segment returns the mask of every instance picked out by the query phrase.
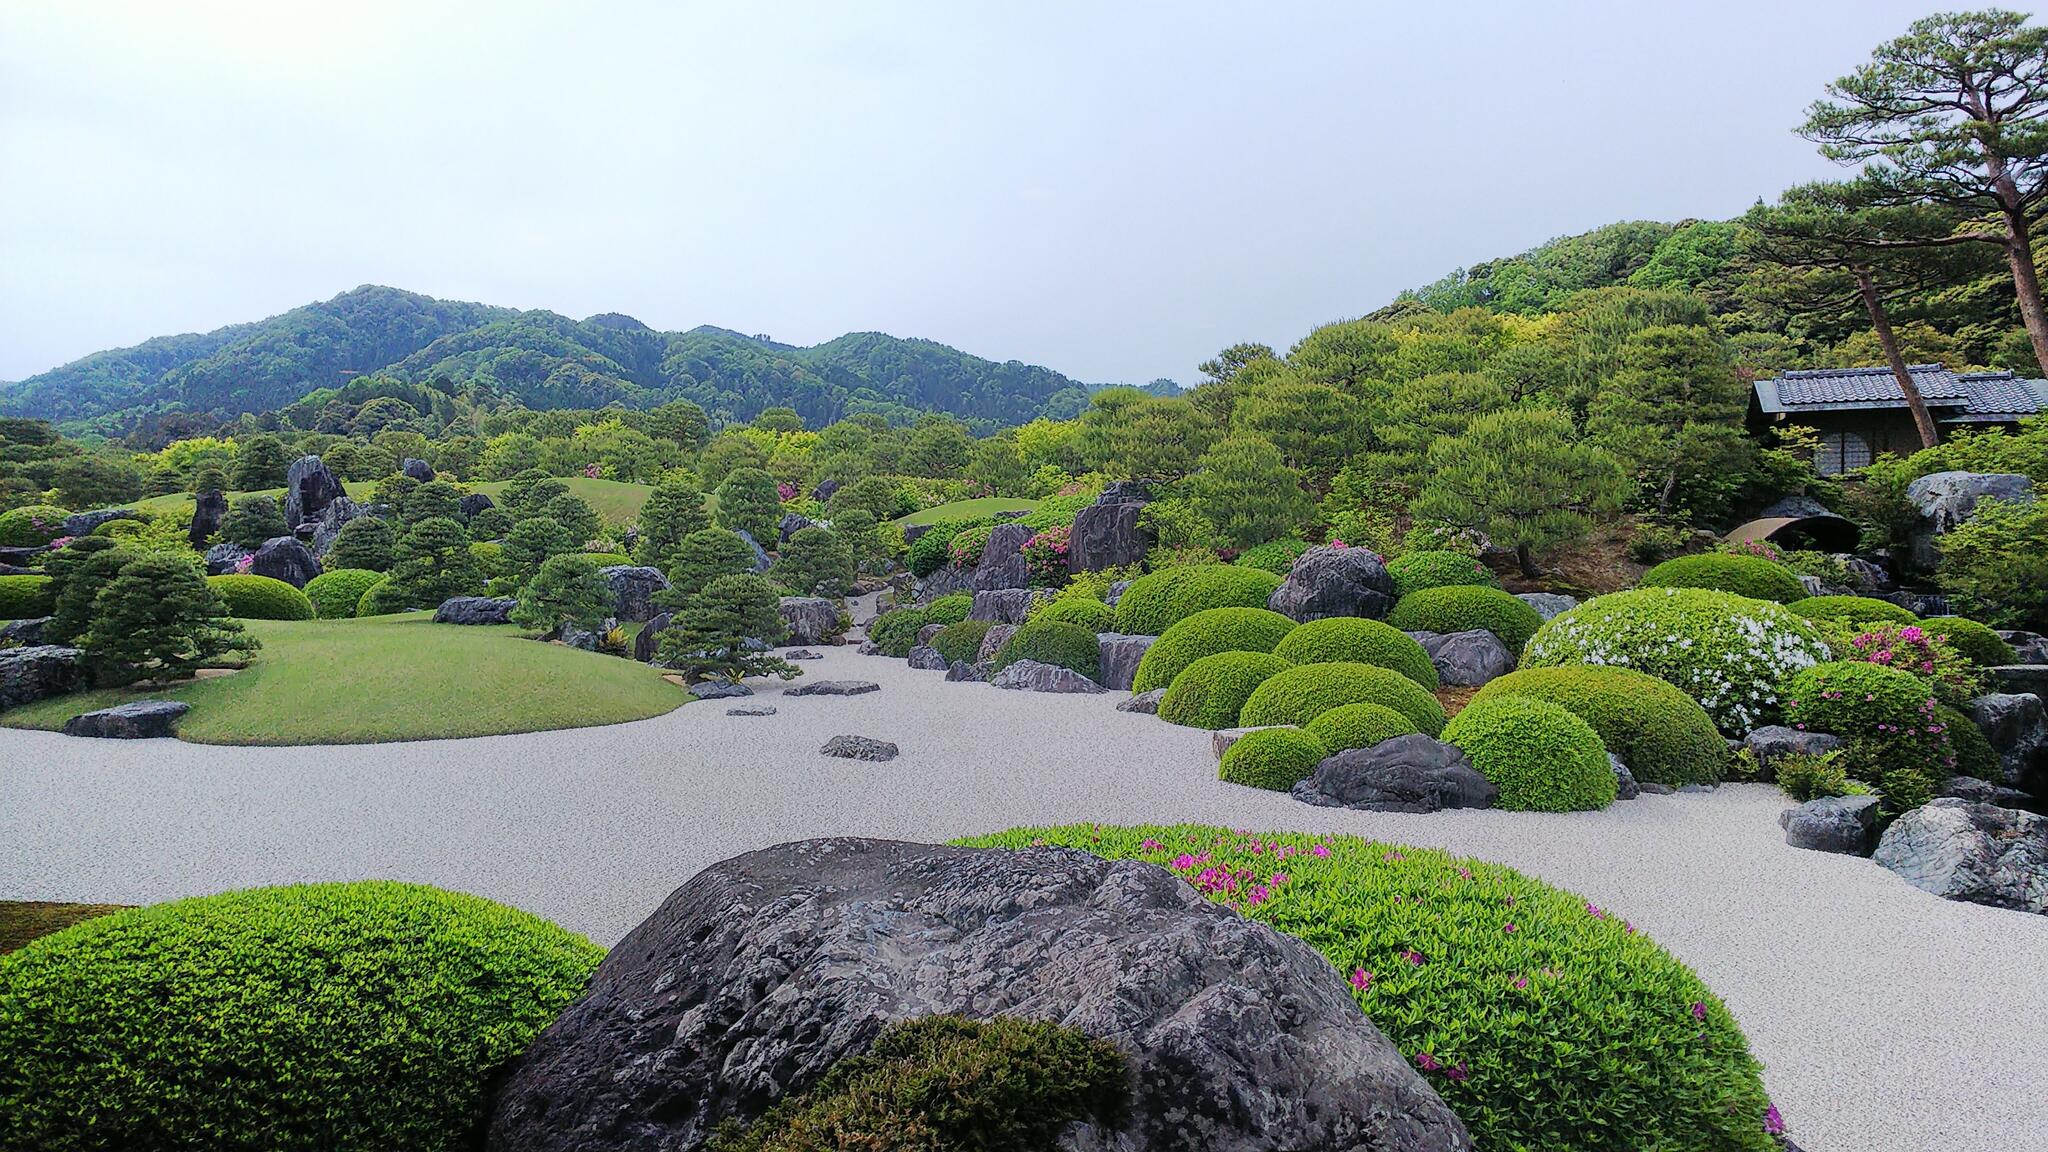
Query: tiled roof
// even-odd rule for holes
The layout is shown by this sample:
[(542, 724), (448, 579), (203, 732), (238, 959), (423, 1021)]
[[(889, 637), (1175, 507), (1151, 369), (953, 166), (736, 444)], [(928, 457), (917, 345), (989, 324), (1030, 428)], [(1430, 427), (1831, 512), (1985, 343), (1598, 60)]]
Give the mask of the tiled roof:
[[(2048, 382), (2020, 379), (2010, 371), (1954, 374), (1941, 364), (1909, 365), (1908, 370), (1917, 388), (1937, 417), (1945, 421), (2002, 422), (2048, 410)], [(1791, 413), (1844, 409), (1884, 409), (1905, 407), (1905, 399), (1889, 367), (1787, 371), (1777, 378), (1756, 380), (1755, 389), (1760, 408), (1767, 413)]]
[[(1778, 380), (1780, 400), (1788, 406), (1851, 403), (1855, 404), (1888, 401), (1903, 403), (1903, 396), (1890, 367), (1810, 370), (1786, 372)], [(1968, 394), (1966, 385), (1940, 364), (1909, 365), (1908, 371), (1921, 394), (1926, 400), (1965, 400)]]
[(1960, 375), (1956, 377), (1965, 384), (1969, 394), (1966, 410), (1947, 418), (1977, 422), (2004, 422), (2039, 413), (2048, 405), (2048, 381), (2018, 379), (2011, 370)]

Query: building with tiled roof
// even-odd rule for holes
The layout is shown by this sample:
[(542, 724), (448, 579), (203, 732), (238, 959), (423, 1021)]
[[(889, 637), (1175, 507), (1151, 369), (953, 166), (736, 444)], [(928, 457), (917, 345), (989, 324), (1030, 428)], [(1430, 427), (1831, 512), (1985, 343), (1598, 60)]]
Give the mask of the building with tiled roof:
[[(1852, 368), (1790, 371), (1754, 383), (1752, 417), (1765, 424), (1799, 424), (1819, 431), (1823, 443), (1815, 461), (1825, 475), (1860, 467), (1881, 453), (1910, 454), (1922, 445), (1895, 374), (1887, 367)], [(1956, 373), (1939, 364), (1909, 365), (1908, 372), (1936, 422), (1942, 428), (2015, 426), (2020, 419), (2048, 411), (2048, 382), (2021, 378), (2011, 371)]]

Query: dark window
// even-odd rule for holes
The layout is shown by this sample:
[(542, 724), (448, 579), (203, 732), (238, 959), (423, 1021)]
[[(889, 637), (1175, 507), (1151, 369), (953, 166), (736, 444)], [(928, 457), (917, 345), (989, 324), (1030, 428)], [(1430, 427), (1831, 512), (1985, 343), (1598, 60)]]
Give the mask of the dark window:
[(1872, 456), (1868, 442), (1857, 433), (1845, 431), (1822, 432), (1814, 460), (1817, 471), (1822, 475), (1836, 475), (1866, 466), (1871, 462)]

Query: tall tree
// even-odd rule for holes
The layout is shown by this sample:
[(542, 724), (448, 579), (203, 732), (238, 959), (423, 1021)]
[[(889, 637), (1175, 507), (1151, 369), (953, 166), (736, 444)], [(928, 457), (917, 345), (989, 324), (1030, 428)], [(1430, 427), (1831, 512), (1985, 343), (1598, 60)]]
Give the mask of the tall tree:
[(1592, 401), (1586, 431), (1596, 442), (1614, 453), (1637, 477), (1659, 514), (1668, 514), (1676, 502), (1698, 513), (1709, 492), (1728, 490), (1748, 462), (1753, 446), (1743, 429), (1749, 390), (1736, 371), (1725, 343), (1711, 328), (1663, 325), (1631, 335), (1622, 350), (1621, 369), (1605, 383)]
[(1413, 507), (1414, 514), (1483, 533), (1496, 545), (1514, 548), (1524, 576), (1539, 576), (1533, 551), (1573, 539), (1589, 529), (1596, 515), (1617, 511), (1628, 487), (1620, 465), (1609, 453), (1580, 439), (1567, 412), (1550, 409), (1509, 409), (1476, 418), (1461, 435), (1437, 440), (1428, 451), (1428, 476)]

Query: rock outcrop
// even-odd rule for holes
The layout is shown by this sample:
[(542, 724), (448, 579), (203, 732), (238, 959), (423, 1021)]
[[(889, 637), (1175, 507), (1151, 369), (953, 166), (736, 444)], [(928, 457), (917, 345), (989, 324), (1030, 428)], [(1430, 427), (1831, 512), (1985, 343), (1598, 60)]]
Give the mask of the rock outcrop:
[(1343, 750), (1324, 759), (1309, 778), (1296, 784), (1292, 792), (1295, 799), (1318, 806), (1426, 814), (1448, 808), (1490, 808), (1498, 801), (1499, 789), (1476, 770), (1457, 747), (1417, 733), (1390, 738), (1368, 748)]
[(841, 612), (836, 602), (822, 597), (805, 597), (787, 596), (778, 599), (778, 611), (790, 633), (785, 643), (806, 645), (815, 644), (838, 644), (843, 633), (840, 620)]
[(1157, 636), (1113, 633), (1097, 634), (1099, 667), (1098, 680), (1105, 688), (1127, 692), (1133, 683), (1137, 666), (1146, 652), (1158, 640)]
[(1906, 497), (1916, 510), (1919, 518), (1909, 534), (1909, 554), (1913, 567), (1930, 573), (1937, 567), (1940, 557), (1938, 538), (1968, 520), (1981, 500), (2028, 501), (2033, 498), (2033, 483), (2026, 475), (1945, 471), (1919, 477), (1907, 486)]
[(408, 457), (401, 460), (399, 472), (421, 483), (433, 482), (437, 477), (435, 469), (426, 460)]
[(1785, 832), (1786, 843), (1792, 847), (1859, 856), (1870, 854), (1876, 836), (1879, 800), (1872, 795), (1817, 798), (1781, 812), (1779, 821)]
[(1110, 485), (1094, 503), (1077, 511), (1070, 534), (1067, 562), (1071, 572), (1092, 571), (1142, 562), (1153, 543), (1153, 536), (1140, 525), (1141, 514), (1150, 497), (1149, 489), (1135, 481)]
[(224, 492), (216, 489), (195, 494), (194, 515), (188, 531), (188, 541), (195, 550), (204, 550), (207, 546), (206, 541), (218, 531), (227, 511), (227, 500)]
[(1955, 798), (1939, 798), (1899, 816), (1883, 833), (1873, 859), (1920, 889), (1945, 898), (2041, 914), (2048, 913), (2048, 817)]
[(1025, 659), (1014, 661), (995, 673), (988, 682), (997, 688), (1064, 694), (1100, 694), (1107, 690), (1079, 672), (1060, 666)]
[(77, 648), (52, 645), (31, 645), (0, 650), (0, 709), (18, 706), (51, 697), (83, 690), (91, 682), (83, 651)]
[(344, 487), (316, 454), (299, 457), (288, 469), (283, 502), (284, 519), (288, 531), (296, 530), (299, 525), (317, 520), (320, 514), (332, 501), (345, 495)]
[(1477, 629), (1446, 634), (1422, 631), (1409, 633), (1428, 653), (1443, 685), (1447, 687), (1481, 686), (1515, 669), (1516, 657), (1493, 632)]
[(251, 574), (277, 579), (302, 589), (314, 578), (323, 573), (322, 563), (307, 544), (292, 536), (283, 536), (268, 539), (256, 550), (249, 570)]
[(1580, 602), (1574, 597), (1568, 595), (1553, 593), (1520, 593), (1516, 596), (1535, 610), (1543, 621), (1547, 621), (1562, 613), (1578, 607)]
[(1394, 602), (1393, 583), (1379, 555), (1365, 548), (1321, 546), (1310, 549), (1297, 558), (1284, 582), (1269, 598), (1268, 608), (1301, 622), (1332, 617), (1384, 618)]
[(628, 622), (647, 622), (662, 613), (654, 602), (655, 595), (670, 588), (670, 583), (660, 570), (651, 566), (615, 565), (598, 569), (610, 588), (613, 599), (613, 618)]

